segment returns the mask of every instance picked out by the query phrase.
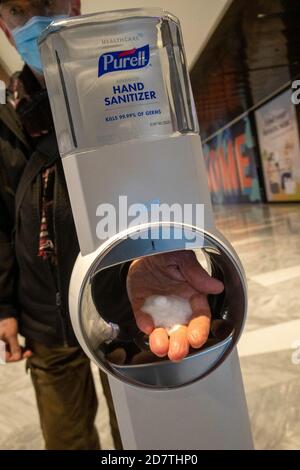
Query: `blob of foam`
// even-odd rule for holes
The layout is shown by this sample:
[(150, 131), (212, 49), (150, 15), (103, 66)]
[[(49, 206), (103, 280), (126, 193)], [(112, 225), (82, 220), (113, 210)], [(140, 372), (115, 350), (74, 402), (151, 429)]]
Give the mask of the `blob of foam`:
[(188, 300), (177, 296), (160, 296), (154, 295), (147, 298), (142, 308), (142, 311), (148, 314), (152, 317), (155, 327), (165, 327), (169, 334), (175, 331), (182, 325), (187, 325), (192, 314), (192, 309)]

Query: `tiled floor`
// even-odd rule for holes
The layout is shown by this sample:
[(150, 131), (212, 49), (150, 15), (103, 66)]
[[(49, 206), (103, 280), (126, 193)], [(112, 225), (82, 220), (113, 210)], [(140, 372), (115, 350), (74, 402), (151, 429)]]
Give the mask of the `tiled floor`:
[(289, 205), (247, 206), (232, 209), (217, 207), (216, 211), (218, 227), (232, 243), (239, 255), (246, 270), (249, 292), (249, 305), (248, 320), (239, 347), (242, 369), (256, 448), (261, 449), (300, 449), (300, 355), (295, 348), (300, 351), (300, 204)]
[[(300, 204), (288, 205), (221, 207), (215, 208), (218, 227), (230, 240), (240, 256), (246, 271), (249, 288), (249, 312), (247, 324), (239, 346), (246, 391), (256, 448), (261, 449), (300, 449), (300, 254)], [(39, 449), (43, 447), (30, 379), (24, 372), (24, 363), (11, 366), (0, 366), (0, 449)], [(108, 415), (99, 384), (98, 375), (95, 375), (100, 399), (100, 411), (97, 418), (103, 448), (112, 449), (112, 443), (108, 428)], [(299, 349), (299, 354), (293, 347)]]

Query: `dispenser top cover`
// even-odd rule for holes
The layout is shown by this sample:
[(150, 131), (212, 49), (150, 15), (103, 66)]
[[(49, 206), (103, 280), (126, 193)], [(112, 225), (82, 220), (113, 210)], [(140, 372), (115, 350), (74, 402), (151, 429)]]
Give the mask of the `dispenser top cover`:
[(198, 123), (188, 73), (180, 26), (178, 19), (166, 11), (157, 9), (128, 9), (59, 20), (52, 23), (45, 31), (40, 40), (40, 46), (46, 82), (52, 108), (60, 152), (62, 156), (108, 145), (143, 139), (165, 138), (188, 133), (199, 134)]

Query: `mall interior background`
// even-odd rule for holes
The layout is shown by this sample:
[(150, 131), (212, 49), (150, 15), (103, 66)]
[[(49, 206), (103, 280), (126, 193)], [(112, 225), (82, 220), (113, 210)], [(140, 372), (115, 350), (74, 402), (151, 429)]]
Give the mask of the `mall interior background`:
[(200, 129), (209, 176), (210, 185), (214, 203), (290, 202), (300, 200), (299, 118), (299, 107), (293, 105), (291, 98), (293, 92), (292, 85), (300, 76), (299, 40), (299, 3), (295, 0), (235, 0), (230, 5), (191, 71), (192, 81), (200, 124)]
[[(300, 77), (300, 0), (205, 0), (111, 1), (82, 0), (84, 13), (110, 9), (145, 6), (162, 6), (171, 11), (181, 19), (194, 92), (210, 186), (218, 227), (232, 243), (245, 267), (249, 289), (249, 312), (246, 328), (239, 345), (242, 368), (256, 449), (300, 449), (300, 356), (298, 352), (300, 345), (300, 298), (299, 293), (300, 271), (300, 169), (299, 124), (300, 107), (291, 103), (292, 83)], [(23, 449), (42, 448), (42, 441), (30, 378), (24, 374), (24, 363), (1, 369), (0, 380), (0, 449)], [(23, 65), (1, 35), (0, 40), (0, 80)], [(102, 406), (97, 420), (104, 448), (112, 448), (112, 443), (107, 427), (108, 419), (106, 407)], [(98, 384), (98, 394), (103, 396)]]

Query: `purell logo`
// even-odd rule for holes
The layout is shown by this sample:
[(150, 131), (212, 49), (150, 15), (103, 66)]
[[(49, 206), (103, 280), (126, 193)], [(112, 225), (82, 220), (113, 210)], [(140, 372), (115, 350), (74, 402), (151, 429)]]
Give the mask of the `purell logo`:
[(149, 63), (150, 55), (150, 48), (148, 44), (142, 47), (124, 51), (118, 51), (114, 52), (106, 53), (100, 56), (99, 63), (98, 78), (108, 73), (113, 72), (124, 70), (131, 70), (138, 69), (146, 67)]

